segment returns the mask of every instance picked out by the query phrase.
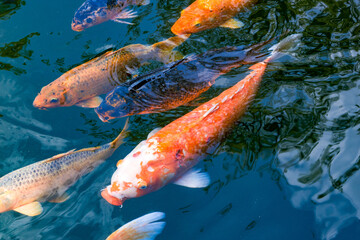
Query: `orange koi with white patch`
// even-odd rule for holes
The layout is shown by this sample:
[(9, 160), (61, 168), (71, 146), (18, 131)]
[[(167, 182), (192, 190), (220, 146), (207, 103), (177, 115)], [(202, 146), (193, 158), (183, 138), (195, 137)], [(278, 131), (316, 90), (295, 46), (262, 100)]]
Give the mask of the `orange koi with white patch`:
[(208, 175), (195, 170), (191, 170), (197, 163), (205, 158), (207, 153), (213, 152), (236, 122), (245, 112), (249, 104), (254, 97), (261, 82), (262, 77), (269, 61), (278, 53), (279, 49), (286, 47), (296, 39), (298, 35), (292, 35), (273, 47), (273, 52), (270, 57), (261, 62), (254, 65), (249, 69), (253, 70), (241, 81), (218, 96), (200, 106), (194, 110), (180, 118), (172, 122), (160, 130), (155, 130), (149, 134), (148, 139), (142, 142), (129, 154), (121, 161), (117, 165), (117, 169), (113, 175), (111, 181), (111, 185), (107, 186), (102, 192), (102, 196), (110, 203), (114, 205), (122, 205), (125, 200), (129, 198), (139, 197), (151, 192), (159, 189), (169, 183), (173, 183), (189, 187), (204, 187), (208, 185), (210, 181)]

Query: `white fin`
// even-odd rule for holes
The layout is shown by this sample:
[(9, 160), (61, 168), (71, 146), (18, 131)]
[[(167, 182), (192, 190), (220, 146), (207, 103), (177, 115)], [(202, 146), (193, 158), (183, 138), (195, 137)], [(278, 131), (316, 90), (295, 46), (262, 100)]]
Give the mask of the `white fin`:
[(70, 198), (70, 197), (66, 192), (61, 195), (57, 196), (56, 196), (48, 200), (48, 202), (56, 203), (60, 203), (64, 202)]
[(221, 27), (234, 29), (243, 27), (245, 24), (239, 20), (234, 18), (232, 18), (230, 19), (221, 25), (220, 25)]
[(210, 178), (208, 174), (206, 173), (201, 173), (199, 169), (197, 170), (190, 170), (187, 172), (180, 178), (174, 182), (174, 184), (183, 186), (191, 188), (202, 188), (208, 186), (210, 183)]
[(112, 20), (116, 22), (121, 23), (132, 25), (134, 24), (132, 23), (120, 20), (121, 19), (125, 19), (134, 18), (138, 16), (136, 12), (132, 10), (128, 10), (124, 9), (125, 10), (122, 10), (119, 14), (115, 16)]
[(150, 0), (136, 0), (136, 5), (141, 5), (139, 6), (144, 5), (148, 5), (150, 2)]
[(139, 73), (138, 69), (132, 68), (128, 66), (125, 66), (127, 72), (132, 75), (133, 78), (137, 77), (139, 74)]
[(148, 135), (147, 138), (148, 140), (150, 138), (160, 130), (163, 128), (160, 127), (158, 128), (153, 129)]
[(270, 51), (272, 51), (270, 59), (273, 60), (278, 57), (285, 54), (285, 53), (290, 54), (297, 51), (301, 43), (301, 40), (302, 34), (292, 34), (283, 39), (278, 43), (269, 48)]
[(111, 234), (106, 240), (145, 240), (153, 240), (159, 234), (160, 234), (165, 226), (165, 222), (154, 222), (164, 218), (165, 214), (161, 212), (154, 212), (145, 215), (134, 220), (124, 225), (120, 228)]
[(101, 97), (97, 96), (92, 98), (76, 103), (78, 104), (74, 104), (77, 106), (87, 108), (95, 108), (99, 106), (103, 100)]
[(43, 210), (41, 204), (39, 202), (35, 201), (35, 202), (30, 203), (22, 206), (15, 209), (13, 210), (15, 211), (28, 216), (35, 216), (41, 214)]
[(217, 110), (219, 105), (219, 103), (217, 103), (211, 107), (203, 116), (203, 118), (207, 117), (209, 114)]

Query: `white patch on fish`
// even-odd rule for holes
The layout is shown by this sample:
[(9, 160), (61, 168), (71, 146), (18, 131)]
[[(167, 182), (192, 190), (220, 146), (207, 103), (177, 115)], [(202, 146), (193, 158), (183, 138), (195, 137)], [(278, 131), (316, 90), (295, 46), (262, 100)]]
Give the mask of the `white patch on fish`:
[(219, 103), (216, 104), (207, 111), (203, 116), (203, 118), (207, 117), (209, 114), (217, 110), (219, 107), (218, 108)]

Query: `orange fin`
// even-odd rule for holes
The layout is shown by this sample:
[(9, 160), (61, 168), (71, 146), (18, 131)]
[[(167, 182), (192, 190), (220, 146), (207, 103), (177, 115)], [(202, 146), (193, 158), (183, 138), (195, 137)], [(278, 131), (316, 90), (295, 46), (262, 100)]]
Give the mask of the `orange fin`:
[(234, 18), (232, 18), (230, 19), (221, 25), (220, 25), (221, 27), (234, 29), (243, 27), (245, 24), (239, 20)]
[(43, 162), (50, 162), (60, 158), (66, 155), (73, 153), (75, 150), (76, 149), (73, 149), (65, 153), (58, 154), (50, 158), (43, 160)]
[(75, 105), (86, 108), (95, 108), (99, 106), (103, 100), (101, 97), (97, 96), (92, 98), (79, 102), (76, 104)]
[(28, 216), (35, 216), (41, 214), (43, 210), (41, 204), (39, 202), (35, 201), (35, 202), (30, 203), (22, 206), (15, 209), (13, 210), (15, 211)]

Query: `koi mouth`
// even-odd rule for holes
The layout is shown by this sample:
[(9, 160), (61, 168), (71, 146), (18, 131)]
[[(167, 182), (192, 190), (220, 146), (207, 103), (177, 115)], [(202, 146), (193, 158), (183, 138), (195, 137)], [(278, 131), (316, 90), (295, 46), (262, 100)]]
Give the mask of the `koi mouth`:
[(108, 190), (106, 189), (108, 188), (105, 189), (101, 192), (101, 196), (108, 202), (113, 205), (118, 206), (122, 206), (124, 200), (119, 199), (109, 194)]

